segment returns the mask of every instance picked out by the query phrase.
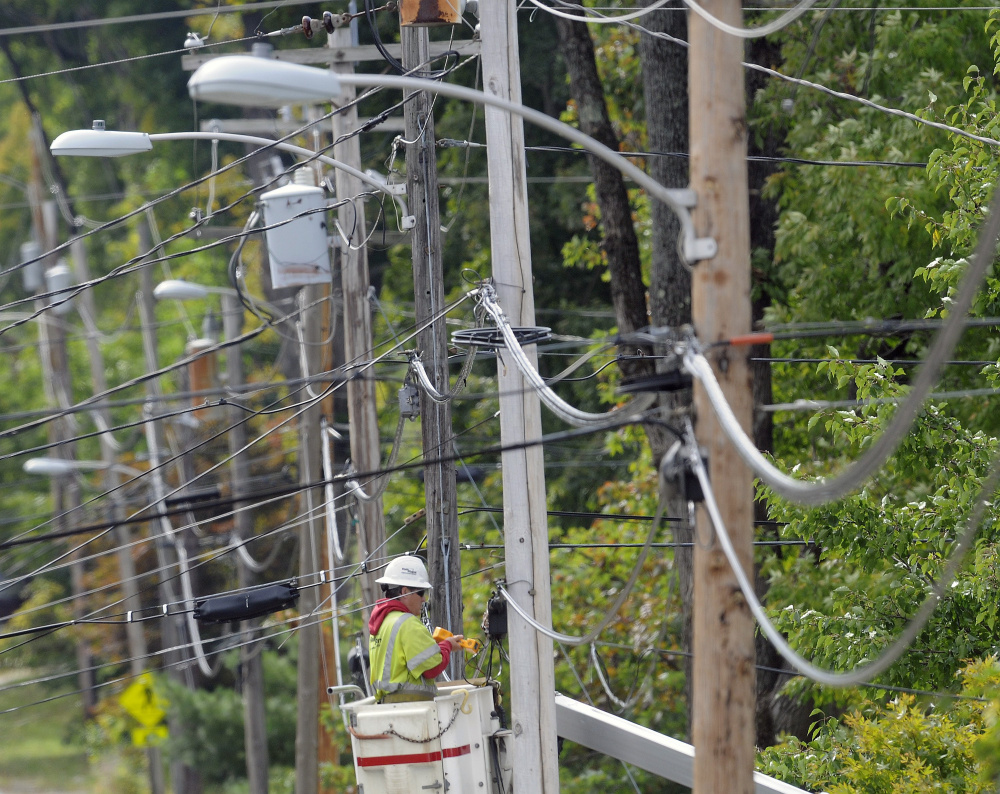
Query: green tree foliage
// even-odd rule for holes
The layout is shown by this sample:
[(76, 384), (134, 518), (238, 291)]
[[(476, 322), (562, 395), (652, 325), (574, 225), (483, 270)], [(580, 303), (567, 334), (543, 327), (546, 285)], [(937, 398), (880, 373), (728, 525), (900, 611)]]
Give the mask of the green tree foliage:
[[(162, 677), (157, 682), (168, 702), (171, 715), (177, 718), (182, 730), (171, 734), (165, 746), (168, 756), (196, 768), (207, 782), (218, 783), (245, 777), (244, 719), (242, 694), (232, 685), (234, 675), (238, 675), (236, 658), (232, 658), (215, 688), (192, 690)], [(264, 681), (269, 763), (277, 768), (294, 766), (296, 715), (295, 707), (296, 667), (294, 654), (264, 650)]]
[[(926, 170), (790, 167), (770, 182), (783, 205), (775, 264), (787, 292), (771, 319), (806, 321), (876, 317), (944, 317), (975, 241), (996, 177), (994, 151), (962, 136), (934, 132), (864, 109), (844, 111), (841, 104), (821, 98), (805, 107), (797, 94), (789, 134), (791, 154), (827, 159), (927, 160)], [(932, 590), (998, 450), (996, 412), (980, 402), (930, 401), (895, 455), (864, 488), (839, 502), (813, 510), (788, 505), (762, 489), (784, 537), (815, 542), (814, 551), (771, 558), (764, 569), (770, 580), (769, 605), (776, 622), (803, 655), (834, 669), (848, 669), (872, 659), (886, 649)], [(937, 702), (902, 694), (890, 703), (879, 689), (842, 694), (811, 689), (827, 715), (849, 708), (846, 717), (819, 719), (808, 742), (791, 738), (762, 756), (766, 772), (810, 788), (832, 791), (983, 791), (996, 770), (987, 764), (995, 737), (995, 712), (988, 702), (996, 693), (995, 632), (998, 616), (992, 593), (998, 576), (995, 495), (984, 496), (993, 504), (965, 563), (911, 649), (878, 680), (886, 685), (940, 691), (952, 690), (958, 675), (962, 698)], [(892, 11), (873, 27), (868, 56), (843, 46), (852, 23), (827, 30), (815, 52), (817, 79), (831, 86), (838, 78), (855, 92), (876, 97), (892, 74), (895, 90), (881, 101), (987, 136), (994, 136), (993, 84), (979, 75), (998, 40), (982, 32), (983, 20), (964, 15), (935, 20)], [(782, 422), (777, 457), (790, 471), (825, 476), (865, 451), (891, 421), (893, 408), (876, 400), (904, 398), (912, 369), (885, 360), (919, 358), (927, 349), (925, 336), (898, 336), (880, 340), (854, 336), (826, 349), (799, 339), (778, 348), (787, 354), (828, 358), (820, 366), (790, 364), (776, 368), (776, 395), (804, 397), (803, 388), (877, 401), (857, 409), (823, 412)], [(955, 358), (994, 360), (998, 354), (989, 332), (966, 332)], [(946, 369), (940, 388), (981, 384), (997, 367)], [(992, 274), (972, 311), (981, 317), (996, 314), (996, 286)], [(803, 66), (805, 38), (789, 37), (788, 65)], [(790, 693), (810, 689), (797, 679), (785, 687)], [(851, 364), (854, 356), (873, 359), (875, 364)]]
[(962, 686), (957, 696), (933, 702), (903, 693), (884, 703), (870, 703), (838, 719), (831, 718), (816, 726), (815, 737), (807, 742), (790, 737), (781, 745), (765, 750), (760, 757), (760, 770), (809, 790), (820, 790), (835, 794), (892, 794), (896, 792), (953, 792), (957, 794), (976, 794), (995, 790), (990, 779), (982, 774), (976, 756), (983, 757), (987, 749), (986, 740), (996, 722), (995, 706), (980, 697), (984, 687), (995, 691), (1000, 685), (1000, 671), (994, 657), (961, 668), (958, 674)]

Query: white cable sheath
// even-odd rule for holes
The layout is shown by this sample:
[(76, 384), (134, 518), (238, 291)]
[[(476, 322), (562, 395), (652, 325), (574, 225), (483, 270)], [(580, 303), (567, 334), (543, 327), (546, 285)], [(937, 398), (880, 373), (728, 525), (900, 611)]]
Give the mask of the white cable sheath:
[(481, 301), (483, 306), (494, 320), (503, 337), (507, 349), (511, 354), (517, 367), (545, 405), (562, 420), (576, 427), (592, 427), (616, 422), (622, 417), (634, 417), (638, 421), (638, 416), (655, 402), (656, 396), (652, 394), (634, 398), (629, 404), (605, 413), (593, 413), (580, 410), (561, 399), (546, 383), (525, 354), (502, 309), (497, 302), (492, 288), (484, 287), (481, 291)]
[(947, 595), (946, 587), (953, 581), (977, 530), (1000, 477), (1000, 458), (993, 459), (989, 473), (974, 503), (974, 507), (955, 544), (954, 550), (923, 604), (894, 642), (876, 659), (846, 672), (837, 672), (818, 667), (797, 653), (770, 620), (757, 597), (752, 583), (740, 563), (719, 511), (705, 467), (697, 448), (692, 427), (688, 421), (687, 433), (689, 438), (687, 449), (688, 458), (700, 482), (705, 498), (705, 505), (713, 524), (717, 537), (751, 611), (761, 629), (781, 656), (802, 675), (827, 686), (843, 687), (866, 683), (890, 667), (907, 649), (925, 626), (938, 605)]
[(541, 624), (525, 611), (501, 585), (498, 589), (500, 593), (522, 619), (538, 632), (557, 642), (574, 646), (592, 643), (612, 621), (634, 588), (654, 539), (658, 532), (667, 500), (661, 498), (645, 543), (640, 552), (629, 578), (611, 607), (600, 621), (586, 634), (579, 637), (563, 634)]
[(597, 24), (603, 24), (620, 23), (638, 18), (659, 9), (668, 4), (672, 0), (658, 0), (650, 5), (628, 13), (613, 16), (605, 15), (584, 6), (580, 6), (580, 14), (568, 13), (542, 3), (538, 0), (529, 0), (533, 5), (553, 16), (573, 21)]
[(745, 28), (733, 26), (720, 20), (701, 7), (695, 0), (682, 0), (686, 6), (704, 19), (712, 26), (724, 32), (739, 38), (748, 39), (762, 37), (777, 31), (791, 23), (811, 8), (818, 0), (803, 0), (778, 18), (769, 23), (753, 28)]
[(421, 386), (429, 398), (434, 402), (439, 403), (443, 403), (447, 402), (451, 399), (450, 395), (443, 394), (437, 390), (431, 382), (419, 357), (415, 356), (410, 361), (412, 370), (414, 371)]
[[(325, 499), (326, 521), (328, 543), (336, 557), (338, 562), (344, 562), (344, 555), (340, 543), (336, 517), (335, 496), (333, 485), (333, 458), (332, 454), (333, 434), (326, 417), (321, 417), (321, 444)], [(330, 568), (334, 568), (331, 563)]]
[(964, 321), (986, 273), (993, 264), (1000, 230), (1000, 192), (996, 192), (979, 237), (975, 253), (970, 259), (968, 269), (950, 305), (948, 318), (939, 331), (906, 399), (901, 403), (889, 425), (865, 453), (834, 478), (826, 481), (808, 482), (792, 478), (780, 471), (761, 454), (742, 428), (731, 409), (707, 359), (700, 353), (690, 349), (684, 355), (684, 367), (701, 382), (723, 430), (740, 456), (760, 479), (782, 497), (800, 504), (816, 506), (840, 499), (854, 491), (879, 470), (904, 439), (922, 408), (925, 399), (935, 385), (942, 365), (951, 355), (964, 329)]

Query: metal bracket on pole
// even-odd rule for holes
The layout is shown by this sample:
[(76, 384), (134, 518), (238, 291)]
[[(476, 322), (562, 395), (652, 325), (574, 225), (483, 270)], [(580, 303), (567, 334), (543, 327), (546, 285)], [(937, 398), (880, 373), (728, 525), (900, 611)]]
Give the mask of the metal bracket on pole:
[(680, 219), (683, 238), (682, 243), (682, 251), (684, 259), (690, 264), (695, 264), (699, 261), (715, 258), (718, 248), (716, 240), (710, 237), (697, 238), (694, 229), (689, 210), (697, 206), (697, 195), (695, 191), (689, 188), (673, 188), (664, 190), (675, 202), (671, 207)]

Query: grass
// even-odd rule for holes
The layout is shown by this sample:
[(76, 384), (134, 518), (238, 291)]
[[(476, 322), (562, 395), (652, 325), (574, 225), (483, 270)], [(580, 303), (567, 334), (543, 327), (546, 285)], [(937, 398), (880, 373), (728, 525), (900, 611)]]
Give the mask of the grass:
[[(0, 717), (2, 728), (0, 744), (0, 780), (4, 781), (4, 787), (16, 791), (89, 791), (92, 782), (86, 753), (82, 743), (82, 710), (78, 695), (69, 695), (45, 702), (39, 702), (73, 690), (68, 684), (55, 689), (38, 684), (0, 689), (0, 713), (12, 708), (24, 707)], [(28, 680), (33, 671), (13, 672), (3, 675), (2, 687), (8, 687), (20, 680)]]

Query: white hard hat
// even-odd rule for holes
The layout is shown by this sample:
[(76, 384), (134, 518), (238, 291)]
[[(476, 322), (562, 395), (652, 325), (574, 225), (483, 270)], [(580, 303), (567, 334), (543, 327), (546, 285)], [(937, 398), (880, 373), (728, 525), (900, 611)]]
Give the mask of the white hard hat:
[(405, 586), (411, 589), (432, 589), (424, 562), (417, 556), (405, 555), (394, 559), (388, 564), (382, 577), (378, 578), (375, 582), (382, 584), (400, 586)]

